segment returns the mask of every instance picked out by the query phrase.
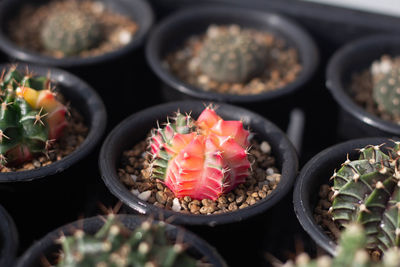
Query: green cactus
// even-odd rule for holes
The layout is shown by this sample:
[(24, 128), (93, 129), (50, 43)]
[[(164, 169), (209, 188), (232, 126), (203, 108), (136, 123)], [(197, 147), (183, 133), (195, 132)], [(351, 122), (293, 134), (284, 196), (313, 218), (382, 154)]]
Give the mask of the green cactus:
[(78, 230), (71, 236), (63, 236), (59, 239), (62, 249), (60, 259), (57, 266), (62, 267), (118, 266), (135, 267), (149, 266), (172, 267), (196, 266), (198, 261), (186, 253), (183, 244), (176, 242), (175, 244), (167, 239), (165, 223), (161, 222), (156, 223), (152, 223), (148, 220), (144, 222), (132, 232), (123, 226), (114, 215), (108, 215), (106, 221), (100, 230), (94, 235), (85, 234), (82, 230)]
[(243, 82), (263, 72), (265, 68), (267, 59), (266, 60), (268, 48), (266, 44), (255, 38), (250, 31), (242, 29), (236, 26), (231, 26), (226, 29), (221, 29), (213, 25), (209, 29), (203, 45), (199, 54), (200, 64), (201, 71), (212, 79), (218, 82), (229, 82), (227, 83)]
[(379, 109), (383, 110), (392, 115), (396, 116), (400, 116), (400, 66), (398, 67), (393, 66), (388, 72), (383, 74), (381, 78), (376, 81), (373, 86), (373, 97), (379, 108)]
[(339, 171), (334, 173), (332, 177), (334, 184), (332, 188), (334, 192), (332, 197), (333, 201), (332, 206), (329, 210), (334, 220), (342, 226), (345, 226), (351, 222), (358, 222), (365, 228), (367, 236), (367, 247), (370, 249), (378, 249), (384, 252), (391, 247), (398, 247), (400, 244), (400, 172), (399, 168), (400, 142), (395, 142), (393, 148), (386, 154), (379, 148), (382, 146), (370, 146), (360, 149), (360, 156), (358, 160), (352, 161), (348, 159), (343, 163)]
[(49, 144), (49, 140), (58, 138), (66, 124), (65, 116), (66, 108), (55, 99), (53, 93), (49, 90), (50, 82), (46, 77), (35, 77), (31, 74), (23, 75), (14, 66), (9, 69), (7, 73), (3, 70), (0, 80), (1, 107), (0, 110), (0, 162), (3, 166), (6, 163), (14, 164), (21, 163), (32, 158), (33, 154), (46, 152)]
[(76, 55), (83, 51), (96, 46), (102, 38), (102, 33), (100, 25), (90, 14), (71, 8), (71, 10), (64, 10), (50, 14), (44, 22), (40, 33), (41, 40), (43, 45), (46, 50), (54, 52), (61, 52), (67, 56)]
[(377, 262), (371, 261), (368, 251), (365, 248), (367, 242), (366, 233), (360, 225), (356, 224), (351, 224), (342, 234), (339, 242), (338, 253), (336, 257), (332, 258), (326, 256), (322, 256), (316, 259), (312, 260), (305, 254), (299, 255), (296, 260), (296, 264), (289, 262), (282, 266), (289, 267), (398, 267), (400, 262), (400, 252), (398, 248), (392, 248), (387, 251), (381, 261)]

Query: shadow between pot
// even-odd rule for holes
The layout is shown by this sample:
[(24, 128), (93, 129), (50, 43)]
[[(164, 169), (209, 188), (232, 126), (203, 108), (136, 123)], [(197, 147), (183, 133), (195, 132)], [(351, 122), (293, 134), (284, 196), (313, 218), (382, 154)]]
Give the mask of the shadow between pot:
[[(102, 179), (110, 191), (126, 205), (126, 212), (153, 216), (160, 219), (170, 218), (173, 224), (184, 225), (200, 235), (216, 247), (223, 254), (230, 255), (229, 262), (235, 264), (249, 262), (248, 258), (244, 260), (240, 251), (246, 251), (251, 249), (238, 246), (233, 243), (227, 245), (227, 241), (234, 237), (241, 242), (246, 240), (255, 244), (262, 241), (262, 237), (255, 239), (256, 232), (271, 231), (267, 228), (277, 222), (276, 229), (280, 228), (278, 221), (285, 215), (276, 210), (282, 200), (292, 187), (297, 172), (298, 162), (296, 153), (292, 145), (283, 132), (272, 123), (259, 115), (242, 108), (222, 103), (214, 103), (218, 107), (217, 112), (225, 120), (240, 120), (254, 132), (259, 140), (265, 140), (271, 145), (272, 153), (275, 157), (277, 167), (282, 173), (280, 182), (275, 190), (264, 199), (249, 207), (232, 212), (215, 215), (202, 215), (184, 214), (163, 209), (140, 199), (132, 194), (120, 181), (117, 172), (118, 165), (123, 151), (130, 148), (135, 144), (145, 139), (150, 130), (156, 126), (158, 121), (162, 122), (179, 110), (184, 113), (191, 112), (194, 117), (198, 116), (205, 107), (205, 103), (198, 101), (183, 101), (179, 102), (172, 102), (152, 107), (132, 115), (119, 124), (108, 136), (103, 144), (100, 154), (99, 163)], [(253, 249), (252, 253), (260, 252)], [(280, 222), (283, 228), (285, 223)]]
[(345, 139), (357, 138), (371, 136), (396, 136), (400, 135), (400, 125), (384, 120), (375, 115), (368, 112), (362, 107), (357, 104), (350, 96), (349, 89), (352, 75), (369, 68), (373, 61), (379, 59), (382, 55), (387, 54), (393, 56), (400, 56), (400, 37), (395, 35), (381, 34), (366, 37), (347, 44), (334, 53), (328, 64), (326, 72), (326, 86), (334, 98), (340, 109), (338, 124), (338, 131), (340, 136)]
[[(98, 216), (77, 221), (63, 226), (49, 233), (30, 247), (20, 258), (16, 266), (18, 267), (41, 266), (41, 260), (43, 256), (50, 260), (56, 260), (55, 254), (57, 254), (61, 248), (60, 245), (56, 244), (56, 240), (60, 237), (62, 232), (66, 235), (72, 235), (74, 230), (79, 229), (83, 229), (85, 233), (93, 235), (103, 226), (104, 220), (102, 217)], [(219, 267), (224, 267), (227, 265), (217, 251), (203, 240), (194, 234), (180, 227), (167, 224), (166, 233), (171, 239), (182, 238), (183, 243), (190, 245), (188, 251), (190, 253), (199, 258), (206, 257), (209, 262), (214, 266)], [(118, 220), (120, 220), (124, 226), (131, 230), (133, 230), (139, 226), (147, 218), (131, 215), (118, 215)]]
[(18, 235), (17, 230), (14, 223), (12, 219), (4, 208), (0, 204), (0, 266), (13, 266), (15, 259), (17, 251), (18, 245)]
[[(309, 160), (305, 166), (301, 170), (295, 184), (293, 198), (294, 209), (298, 219), (303, 228), (319, 246), (332, 255), (336, 255), (336, 244), (324, 231), (321, 226), (317, 224), (314, 218), (314, 210), (317, 204), (320, 185), (327, 184), (335, 169), (338, 170), (343, 162), (345, 162), (348, 154), (350, 160), (354, 160), (359, 157), (359, 153), (358, 149), (362, 148), (368, 145), (379, 145), (384, 143), (388, 144), (392, 143), (389, 139), (381, 137), (371, 137), (369, 138), (355, 139), (332, 146), (322, 151)], [(388, 151), (382, 146), (383, 151)]]
[[(296, 104), (293, 95), (306, 85), (313, 75), (318, 65), (319, 59), (318, 49), (309, 34), (295, 22), (279, 14), (230, 6), (224, 6), (220, 5), (207, 5), (188, 8), (174, 13), (159, 23), (151, 33), (146, 45), (146, 54), (147, 62), (163, 84), (162, 90), (163, 98), (167, 101), (198, 99), (236, 104), (255, 111), (261, 114), (266, 114), (277, 123), (283, 118), (287, 120), (285, 116)], [(182, 81), (165, 68), (164, 59), (167, 54), (179, 48), (190, 36), (205, 33), (207, 28), (211, 24), (223, 25), (228, 24), (236, 24), (240, 26), (270, 32), (285, 40), (289, 47), (295, 47), (298, 51), (300, 62), (303, 68), (296, 80), (279, 89), (268, 92), (252, 95), (240, 95), (228, 94), (206, 91)]]

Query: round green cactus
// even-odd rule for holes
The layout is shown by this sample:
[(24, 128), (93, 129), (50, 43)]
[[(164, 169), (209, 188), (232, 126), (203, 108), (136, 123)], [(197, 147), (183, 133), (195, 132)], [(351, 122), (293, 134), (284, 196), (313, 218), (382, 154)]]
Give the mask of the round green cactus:
[(101, 38), (101, 28), (99, 23), (90, 15), (75, 9), (58, 12), (48, 15), (50, 16), (44, 21), (41, 31), (41, 40), (43, 45), (46, 50), (56, 52), (62, 52), (63, 54), (68, 56), (77, 54), (92, 47), (96, 46)]
[(332, 189), (334, 193), (332, 197), (333, 201), (332, 206), (329, 210), (334, 220), (342, 226), (346, 226), (351, 222), (356, 222), (360, 224), (365, 228), (367, 237), (367, 247), (371, 249), (385, 251), (390, 248), (400, 246), (400, 160), (400, 142), (395, 142), (394, 146), (387, 154), (380, 150), (381, 146), (368, 146), (360, 150), (360, 156), (358, 160), (352, 160), (347, 159), (342, 165), (338, 172), (334, 172), (332, 178), (334, 182)]
[(261, 73), (265, 68), (268, 48), (265, 43), (255, 38), (250, 31), (241, 29), (237, 26), (231, 26), (227, 28), (222, 28), (215, 26), (211, 26), (208, 31), (199, 55), (201, 71), (212, 79), (218, 82), (230, 82), (228, 83), (244, 82), (253, 77)]
[(122, 223), (112, 214), (108, 216), (106, 221), (100, 230), (95, 235), (86, 234), (82, 230), (78, 230), (71, 236), (63, 236), (59, 239), (62, 249), (60, 259), (57, 266), (62, 267), (67, 267), (116, 266), (136, 267), (151, 266), (158, 266), (162, 267), (183, 266), (191, 267), (197, 266), (198, 261), (186, 253), (184, 245), (178, 242), (174, 243), (168, 240), (166, 233), (166, 226), (164, 222), (153, 223), (148, 220), (144, 222), (137, 228), (133, 232), (122, 225)]
[(373, 89), (373, 97), (379, 108), (380, 109), (392, 115), (396, 116), (400, 116), (400, 66), (398, 67), (393, 66), (387, 73), (383, 74), (382, 78), (378, 79), (374, 84)]

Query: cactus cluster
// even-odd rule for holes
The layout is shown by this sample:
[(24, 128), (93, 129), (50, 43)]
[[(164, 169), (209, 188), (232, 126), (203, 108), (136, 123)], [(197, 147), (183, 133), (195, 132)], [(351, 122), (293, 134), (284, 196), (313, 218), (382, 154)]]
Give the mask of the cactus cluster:
[(166, 234), (166, 227), (164, 222), (153, 223), (149, 220), (145, 221), (133, 231), (126, 228), (122, 224), (112, 213), (107, 218), (101, 229), (93, 235), (87, 234), (81, 230), (76, 230), (74, 234), (70, 236), (61, 236), (58, 241), (62, 248), (60, 257), (57, 266), (64, 267), (120, 266), (133, 267), (153, 266), (168, 267), (177, 266), (186, 267), (197, 266), (198, 261), (185, 251), (186, 246), (178, 241), (172, 243), (168, 238)]
[(236, 25), (232, 25), (225, 28), (214, 26), (210, 26), (207, 32), (201, 51), (199, 52), (200, 66), (201, 71), (212, 79), (218, 82), (222, 82), (235, 83), (244, 82), (263, 72), (265, 68), (268, 48), (266, 44), (263, 40), (258, 40), (250, 30), (242, 29)]
[(0, 118), (0, 158), (2, 166), (6, 163), (13, 164), (18, 164), (31, 159), (34, 154), (39, 153), (45, 153), (50, 146), (50, 142), (60, 137), (64, 128), (67, 124), (65, 117), (66, 111), (66, 107), (56, 100), (53, 93), (50, 89), (50, 79), (41, 76), (35, 77), (29, 73), (23, 75), (14, 66), (9, 69), (7, 73), (3, 70), (0, 80), (0, 93), (1, 97)]
[(371, 68), (371, 70), (373, 77), (373, 97), (379, 109), (384, 111), (394, 116), (400, 116), (400, 64), (396, 64), (389, 58), (383, 57), (381, 61), (374, 62)]
[(241, 121), (226, 121), (219, 117), (212, 108), (207, 107), (195, 121), (190, 115), (184, 115), (178, 112), (171, 122), (167, 122), (163, 128), (153, 129), (149, 142), (149, 148), (152, 155), (150, 166), (152, 177), (162, 180), (169, 189), (178, 197), (188, 196), (194, 199), (209, 199), (216, 200), (221, 194), (229, 192), (239, 184), (244, 182), (249, 173), (250, 164), (247, 155), (249, 131), (245, 130)]
[(49, 15), (43, 23), (40, 34), (43, 47), (47, 50), (53, 52), (60, 52), (66, 56), (76, 55), (83, 51), (93, 47), (98, 44), (102, 37), (101, 25), (91, 15), (86, 12), (80, 11), (77, 7), (67, 10), (57, 11)]
[(281, 267), (348, 267), (352, 266), (356, 267), (398, 267), (400, 262), (400, 250), (397, 248), (392, 248), (388, 250), (381, 261), (377, 262), (371, 261), (369, 254), (365, 247), (367, 241), (364, 229), (359, 224), (350, 224), (346, 230), (342, 232), (338, 249), (338, 255), (332, 259), (328, 256), (321, 256), (317, 259), (311, 260), (307, 254), (302, 254), (298, 256), (295, 263), (289, 261)]
[(400, 142), (394, 142), (394, 146), (388, 149), (387, 154), (381, 150), (381, 145), (371, 145), (361, 149), (359, 159), (352, 161), (348, 159), (343, 163), (339, 171), (335, 171), (331, 179), (333, 179), (333, 202), (329, 211), (334, 221), (344, 227), (351, 222), (356, 222), (362, 225), (365, 229), (367, 237), (367, 248), (381, 251), (383, 252), (392, 247), (399, 247), (400, 241)]

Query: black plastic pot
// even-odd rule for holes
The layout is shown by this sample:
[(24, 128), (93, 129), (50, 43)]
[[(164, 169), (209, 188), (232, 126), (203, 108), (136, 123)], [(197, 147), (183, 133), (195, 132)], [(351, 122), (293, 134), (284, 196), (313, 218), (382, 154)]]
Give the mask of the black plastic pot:
[[(230, 6), (214, 5), (205, 5), (185, 9), (173, 14), (159, 23), (152, 32), (146, 45), (146, 58), (151, 68), (164, 84), (163, 96), (166, 100), (201, 99), (211, 101), (227, 102), (237, 104), (264, 114), (275, 115), (279, 114), (278, 110), (286, 114), (283, 110), (289, 110), (296, 105), (295, 100), (288, 97), (303, 88), (313, 75), (318, 65), (318, 50), (310, 36), (297, 24), (291, 20), (275, 13)], [(175, 50), (185, 42), (190, 36), (204, 33), (210, 24), (237, 24), (241, 26), (271, 32), (285, 40), (289, 46), (297, 48), (303, 69), (295, 81), (280, 89), (255, 95), (242, 95), (224, 94), (213, 92), (208, 92), (180, 80), (164, 67), (163, 61), (167, 53)]]
[(340, 108), (338, 127), (338, 132), (341, 137), (346, 139), (371, 136), (396, 136), (400, 135), (400, 125), (384, 120), (375, 115), (370, 113), (354, 102), (349, 93), (351, 78), (353, 74), (370, 68), (373, 61), (379, 59), (382, 55), (387, 54), (393, 56), (400, 56), (400, 37), (395, 35), (373, 35), (368, 37), (357, 40), (344, 46), (333, 55), (328, 64), (326, 75), (327, 80), (326, 85), (330, 91)]
[[(50, 260), (54, 258), (54, 254), (58, 254), (61, 246), (56, 244), (56, 240), (60, 237), (63, 232), (66, 235), (72, 235), (75, 229), (82, 229), (89, 234), (94, 234), (101, 228), (105, 220), (98, 216), (77, 221), (63, 226), (49, 233), (29, 248), (21, 257), (16, 266), (18, 267), (41, 266), (41, 258), (45, 257)], [(177, 238), (182, 238), (183, 243), (189, 245), (188, 252), (199, 258), (205, 257), (212, 266), (221, 267), (227, 266), (226, 264), (216, 250), (199, 237), (188, 231), (182, 228), (167, 224), (166, 232), (167, 236), (173, 240)], [(118, 218), (128, 229), (133, 230), (141, 224), (146, 219), (142, 217), (130, 215), (118, 215)]]
[[(386, 138), (374, 137), (376, 138), (370, 138), (356, 139), (341, 143), (328, 148), (322, 151), (309, 160), (307, 164), (302, 169), (296, 181), (294, 190), (293, 201), (295, 212), (300, 223), (304, 229), (318, 245), (332, 255), (336, 255), (336, 243), (327, 236), (321, 226), (316, 223), (313, 214), (318, 201), (318, 193), (321, 185), (327, 183), (335, 170), (339, 169), (342, 163), (346, 160), (347, 154), (349, 154), (349, 159), (354, 160), (358, 158), (359, 154), (357, 150), (368, 145), (379, 145), (384, 143), (389, 144), (393, 143)], [(383, 145), (382, 149), (385, 150)]]
[(0, 204), (0, 266), (13, 266), (13, 265), (17, 251), (18, 243), (18, 236), (16, 228), (13, 221), (4, 208)]
[[(32, 1), (26, 0), (3, 0), (0, 4), (0, 49), (2, 50), (12, 58), (21, 61), (44, 65), (64, 68), (79, 67), (92, 65), (96, 65), (125, 56), (142, 45), (149, 30), (153, 23), (154, 18), (152, 10), (148, 3), (143, 0), (101, 0), (105, 7), (118, 13), (133, 19), (139, 25), (138, 30), (131, 42), (125, 46), (117, 50), (97, 56), (84, 58), (75, 57), (61, 58), (56, 58), (44, 55), (37, 52), (21, 48), (12, 42), (7, 33), (9, 26), (8, 24), (11, 18), (16, 15), (23, 6), (27, 4), (32, 4)], [(41, 4), (48, 2), (50, 0), (41, 0), (36, 3)]]
[[(117, 172), (117, 168), (123, 151), (130, 148), (135, 144), (145, 139), (149, 131), (156, 126), (157, 121), (165, 121), (166, 117), (174, 114), (178, 109), (182, 112), (191, 112), (196, 118), (205, 107), (205, 103), (198, 101), (183, 101), (181, 102), (172, 102), (152, 107), (132, 115), (119, 124), (108, 136), (101, 149), (99, 161), (101, 175), (106, 185), (112, 193), (127, 206), (127, 211), (147, 215), (151, 215), (157, 218), (173, 218), (173, 223), (188, 226), (194, 231), (198, 233), (217, 248), (224, 256), (223, 249), (229, 255), (230, 265), (244, 260), (239, 251), (235, 254), (235, 249), (245, 250), (250, 248), (241, 248), (233, 244), (227, 244), (226, 240), (232, 238), (232, 232), (239, 241), (241, 237), (255, 243), (261, 241), (261, 237), (255, 241), (252, 236), (251, 231), (259, 232), (265, 226), (279, 219), (279, 214), (267, 222), (261, 217), (273, 214), (266, 212), (278, 205), (292, 187), (297, 172), (298, 162), (296, 153), (292, 145), (283, 132), (272, 123), (259, 115), (242, 108), (217, 102), (217, 113), (226, 120), (241, 120), (255, 133), (258, 138), (269, 142), (276, 160), (278, 169), (282, 172), (282, 177), (278, 186), (268, 197), (254, 205), (237, 211), (215, 215), (193, 215), (170, 211), (159, 208), (134, 196), (120, 181)], [(256, 228), (257, 223), (266, 224)], [(252, 254), (258, 251), (253, 249)]]
[[(106, 126), (107, 115), (103, 102), (96, 92), (86, 83), (77, 77), (63, 70), (21, 63), (17, 67), (24, 73), (26, 65), (35, 74), (43, 76), (50, 75), (50, 79), (56, 82), (58, 89), (71, 104), (84, 118), (85, 123), (89, 129), (88, 135), (82, 144), (69, 155), (58, 161), (46, 166), (31, 170), (6, 173), (0, 173), (0, 202), (11, 214), (20, 230), (21, 238), (21, 247), (29, 245), (32, 240), (37, 238), (56, 226), (76, 218), (82, 213), (83, 203), (88, 194), (96, 176), (97, 154), (90, 156), (98, 147)], [(0, 65), (0, 69), (9, 67), (9, 65)], [(30, 222), (28, 227), (26, 221)]]
[[(42, 0), (33, 2), (29, 0), (2, 0), (0, 3), (0, 49), (9, 56), (10, 60), (24, 61), (30, 63), (62, 68), (71, 72), (83, 79), (95, 88), (103, 99), (108, 110), (114, 110), (109, 115), (111, 124), (114, 121), (119, 121), (135, 111), (159, 102), (157, 95), (157, 87), (151, 83), (154, 79), (146, 66), (143, 49), (143, 45), (152, 26), (154, 21), (154, 17), (152, 9), (146, 0), (98, 0), (107, 8), (119, 14), (125, 15), (135, 21), (138, 25), (138, 30), (129, 44), (117, 50), (93, 57), (82, 58), (78, 57), (56, 58), (48, 56), (29, 50), (18, 47), (7, 35), (8, 25), (8, 21), (16, 15), (23, 5), (30, 4), (40, 5), (53, 0)], [(140, 90), (137, 85), (144, 85), (152, 90)], [(136, 104), (131, 103), (139, 98)], [(118, 87), (118, 93), (115, 91)]]

